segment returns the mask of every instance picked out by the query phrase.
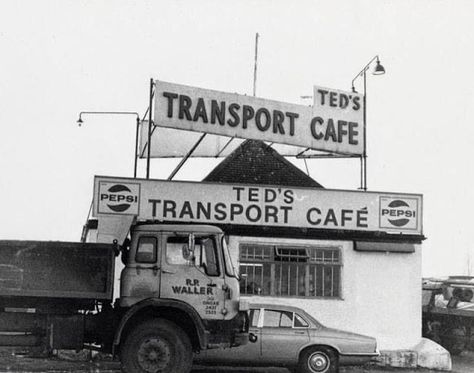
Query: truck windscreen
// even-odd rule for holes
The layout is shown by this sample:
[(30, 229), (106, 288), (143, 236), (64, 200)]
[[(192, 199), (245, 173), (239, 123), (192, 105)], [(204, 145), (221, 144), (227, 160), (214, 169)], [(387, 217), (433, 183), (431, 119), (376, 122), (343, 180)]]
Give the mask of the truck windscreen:
[(235, 270), (230, 254), (228, 250), (227, 244), (224, 236), (223, 235), (221, 242), (225, 267), (225, 270), (227, 275), (232, 277), (236, 277)]

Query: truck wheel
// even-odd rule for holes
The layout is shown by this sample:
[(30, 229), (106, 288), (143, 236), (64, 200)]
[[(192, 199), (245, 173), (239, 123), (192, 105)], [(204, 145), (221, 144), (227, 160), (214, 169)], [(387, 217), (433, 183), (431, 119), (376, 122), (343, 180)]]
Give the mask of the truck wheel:
[(305, 351), (301, 356), (299, 362), (298, 371), (301, 373), (338, 373), (338, 358), (337, 353), (330, 349), (322, 347), (314, 347)]
[(122, 370), (127, 373), (189, 373), (192, 366), (192, 348), (190, 340), (186, 333), (180, 328), (172, 322), (162, 319), (157, 319), (144, 322), (133, 329), (126, 338), (121, 350), (121, 354)]

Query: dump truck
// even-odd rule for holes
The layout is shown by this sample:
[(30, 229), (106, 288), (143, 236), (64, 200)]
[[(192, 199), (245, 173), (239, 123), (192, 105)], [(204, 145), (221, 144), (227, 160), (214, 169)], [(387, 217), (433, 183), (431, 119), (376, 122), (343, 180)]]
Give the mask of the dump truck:
[[(223, 231), (215, 226), (198, 224), (143, 221), (140, 212), (132, 206), (139, 201), (139, 194), (134, 194), (134, 186), (95, 179), (93, 213), (83, 230), (81, 242), (32, 241), (0, 240), (0, 346), (34, 346), (46, 352), (63, 349), (81, 350), (85, 347), (110, 353), (119, 357), (124, 371), (131, 373), (153, 372), (186, 373), (191, 370), (193, 353), (210, 348), (239, 346), (248, 342), (248, 303), (239, 300), (239, 280), (231, 260)], [(120, 294), (114, 299), (114, 271), (119, 264), (123, 266), (120, 276)], [(120, 255), (122, 264), (116, 260)]]
[(422, 292), (422, 324), (423, 328), (422, 333), (424, 337), (429, 338), (440, 344), (444, 347), (453, 355), (457, 355), (467, 349), (471, 349), (474, 341), (474, 277), (468, 276), (451, 276), (444, 278), (429, 278), (423, 279)]

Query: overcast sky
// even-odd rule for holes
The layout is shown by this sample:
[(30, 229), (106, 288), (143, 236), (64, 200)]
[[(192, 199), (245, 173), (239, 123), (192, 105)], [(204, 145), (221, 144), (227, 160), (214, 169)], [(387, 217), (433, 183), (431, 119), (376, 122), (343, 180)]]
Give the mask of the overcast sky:
[[(368, 76), (367, 132), (368, 140), (368, 190), (419, 193), (424, 195), (424, 216), (423, 275), (467, 274), (469, 252), (473, 252), (472, 236), (474, 136), (474, 28), (472, 24), (474, 1), (276, 1), (1, 1), (0, 7), (0, 189), (2, 204), (0, 219), (0, 239), (31, 239), (78, 240), (91, 203), (93, 175), (133, 176), (134, 117), (87, 117), (83, 127), (77, 128), (77, 114), (84, 110), (129, 110), (144, 113), (148, 105), (150, 78), (229, 92), (252, 94), (255, 32), (260, 33), (257, 96), (303, 105), (302, 95), (311, 95), (313, 85), (349, 90), (352, 79), (372, 57), (378, 54), (387, 72), (384, 76)], [(313, 160), (308, 163), (311, 176), (327, 188), (356, 190), (359, 186), (359, 164), (356, 160), (332, 161)], [(191, 160), (176, 178), (200, 180), (218, 163), (214, 160)], [(151, 177), (166, 178), (178, 161), (154, 160)], [(145, 176), (142, 162), (139, 176)]]

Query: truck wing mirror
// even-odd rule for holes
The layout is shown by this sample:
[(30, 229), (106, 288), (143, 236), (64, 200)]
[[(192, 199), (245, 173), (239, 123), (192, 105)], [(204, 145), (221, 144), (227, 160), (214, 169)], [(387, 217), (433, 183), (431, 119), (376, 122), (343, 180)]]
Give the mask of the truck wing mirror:
[(194, 261), (195, 258), (194, 255), (193, 251), (189, 248), (188, 244), (184, 244), (182, 247), (182, 255), (185, 260), (190, 261)]
[(193, 235), (189, 235), (188, 243), (183, 245), (182, 250), (182, 254), (184, 259), (191, 262), (192, 263), (194, 263), (195, 259), (194, 252), (194, 239)]

